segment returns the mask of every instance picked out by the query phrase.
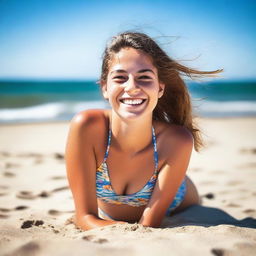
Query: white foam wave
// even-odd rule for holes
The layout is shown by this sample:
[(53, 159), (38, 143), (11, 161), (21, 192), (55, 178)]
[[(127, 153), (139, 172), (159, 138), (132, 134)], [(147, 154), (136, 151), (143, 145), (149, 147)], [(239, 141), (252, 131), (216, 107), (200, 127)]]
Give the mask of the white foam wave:
[(200, 104), (195, 104), (199, 110), (200, 111), (205, 112), (220, 113), (218, 114), (224, 113), (228, 113), (232, 114), (233, 113), (252, 113), (256, 114), (256, 102), (250, 101), (232, 101), (228, 102), (228, 101), (223, 102), (211, 101), (204, 101), (204, 102), (199, 105)]
[(102, 108), (106, 108), (107, 104), (103, 101), (92, 101), (88, 102), (80, 102), (74, 103), (70, 102), (54, 103), (50, 103), (34, 106), (21, 108), (7, 109), (0, 109), (0, 122), (29, 121), (34, 121), (57, 120), (67, 120), (77, 113), (83, 110), (87, 109)]

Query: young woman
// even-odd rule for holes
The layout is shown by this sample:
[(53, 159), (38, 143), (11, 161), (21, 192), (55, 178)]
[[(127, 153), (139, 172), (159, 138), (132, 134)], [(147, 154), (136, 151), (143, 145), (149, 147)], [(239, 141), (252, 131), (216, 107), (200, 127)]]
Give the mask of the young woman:
[(102, 71), (100, 82), (104, 98), (108, 100), (111, 106), (111, 110), (88, 110), (80, 112), (72, 119), (66, 149), (66, 160), (67, 174), (76, 209), (75, 220), (77, 227), (86, 230), (116, 223), (137, 222), (144, 226), (159, 227), (164, 217), (175, 213), (195, 204), (199, 204), (199, 197), (196, 187), (186, 175), (193, 146), (197, 152), (202, 144), (199, 131), (193, 122), (192, 117), (190, 97), (181, 76), (185, 74), (189, 76), (211, 75), (221, 71), (204, 72), (190, 69), (174, 61), (158, 46), (156, 42), (143, 33), (126, 32), (115, 36), (105, 50), (103, 58)]

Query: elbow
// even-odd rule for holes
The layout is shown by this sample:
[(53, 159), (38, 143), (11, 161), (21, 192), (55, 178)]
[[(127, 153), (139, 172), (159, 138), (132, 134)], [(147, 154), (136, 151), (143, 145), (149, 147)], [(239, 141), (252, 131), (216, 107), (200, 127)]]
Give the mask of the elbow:
[(160, 219), (156, 218), (150, 220), (150, 219), (144, 217), (143, 216), (139, 222), (139, 224), (140, 224), (144, 227), (159, 228), (161, 225), (162, 221)]
[(82, 217), (78, 218), (79, 217), (75, 217), (74, 222), (75, 227), (78, 229), (86, 231), (90, 229), (89, 228), (86, 224), (86, 223)]
[(74, 225), (77, 226), (75, 227), (84, 231), (87, 231), (94, 228), (92, 226), (90, 223), (90, 220), (92, 216), (93, 215), (87, 214), (87, 215), (79, 216), (80, 217), (76, 216), (75, 215), (74, 221)]
[(160, 228), (161, 224), (161, 222), (159, 223), (160, 222), (156, 223), (158, 222), (152, 223), (142, 223), (144, 222), (140, 223), (143, 227), (158, 228)]

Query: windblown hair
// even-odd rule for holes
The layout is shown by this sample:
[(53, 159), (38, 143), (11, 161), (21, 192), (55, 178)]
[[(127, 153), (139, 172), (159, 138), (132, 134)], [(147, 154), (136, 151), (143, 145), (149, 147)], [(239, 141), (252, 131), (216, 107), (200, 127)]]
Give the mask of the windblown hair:
[(155, 41), (144, 33), (132, 32), (125, 32), (113, 37), (112, 39), (105, 49), (103, 56), (100, 84), (102, 85), (106, 83), (109, 70), (114, 55), (124, 48), (133, 48), (142, 51), (150, 56), (155, 67), (157, 68), (159, 81), (165, 84), (164, 94), (159, 100), (153, 112), (153, 119), (168, 123), (180, 125), (185, 127), (192, 133), (194, 140), (194, 147), (197, 152), (204, 144), (201, 135), (201, 133), (193, 119), (191, 101), (186, 85), (181, 76), (187, 76), (191, 78), (196, 78), (206, 76), (213, 76), (216, 74), (221, 72), (223, 70), (207, 71), (201, 71), (189, 68), (170, 58), (159, 46)]

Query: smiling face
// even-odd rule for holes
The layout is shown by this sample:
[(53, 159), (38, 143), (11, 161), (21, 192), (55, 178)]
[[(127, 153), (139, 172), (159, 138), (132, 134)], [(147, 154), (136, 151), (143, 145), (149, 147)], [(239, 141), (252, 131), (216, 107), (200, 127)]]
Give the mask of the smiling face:
[(164, 85), (159, 82), (157, 69), (153, 64), (151, 59), (148, 55), (141, 51), (133, 48), (123, 48), (116, 54), (114, 56), (110, 63), (110, 65), (106, 83), (102, 86), (103, 96), (108, 99), (113, 111), (121, 118), (132, 119), (146, 115), (152, 116), (152, 113), (158, 101), (158, 98), (163, 95)]

